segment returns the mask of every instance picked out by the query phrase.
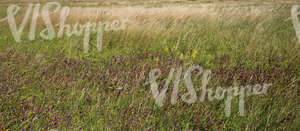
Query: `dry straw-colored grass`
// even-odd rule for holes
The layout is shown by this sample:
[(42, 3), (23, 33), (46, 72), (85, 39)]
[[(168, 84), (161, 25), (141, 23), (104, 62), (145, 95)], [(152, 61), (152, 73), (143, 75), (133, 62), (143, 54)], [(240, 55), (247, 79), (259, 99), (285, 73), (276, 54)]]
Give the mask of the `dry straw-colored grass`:
[[(148, 29), (150, 31), (155, 29), (157, 31), (164, 28), (163, 23), (171, 21), (174, 25), (177, 22), (185, 22), (196, 19), (201, 19), (209, 22), (219, 20), (217, 21), (222, 21), (233, 24), (232, 23), (240, 21), (241, 19), (254, 20), (254, 22), (258, 18), (264, 18), (269, 16), (276, 7), (274, 6), (249, 6), (243, 7), (229, 6), (225, 6), (222, 4), (200, 4), (196, 6), (175, 6), (153, 7), (149, 8), (140, 6), (130, 7), (90, 7), (86, 6), (78, 7), (70, 7), (70, 13), (66, 22), (71, 24), (80, 21), (81, 24), (87, 21), (95, 22), (100, 20), (101, 21), (105, 20), (106, 21), (118, 19), (120, 20), (129, 19), (127, 29), (139, 30), (138, 29), (144, 30)], [(59, 18), (59, 11), (58, 13), (52, 14), (54, 23), (58, 22)], [(41, 25), (43, 23), (40, 18)], [(23, 16), (19, 18), (22, 20)]]
[(269, 6), (259, 7), (233, 8), (235, 7), (219, 8), (218, 6), (210, 4), (206, 4), (201, 7), (187, 7), (173, 6), (157, 8), (133, 7), (113, 7), (97, 8), (85, 7), (87, 8), (72, 7), (68, 18), (69, 22), (74, 21), (83, 21), (88, 20), (93, 21), (105, 19), (106, 20), (121, 19), (128, 19), (129, 21), (127, 29), (138, 30), (138, 29), (147, 30), (151, 32), (155, 29), (157, 31), (164, 29), (164, 23), (171, 21), (174, 25), (177, 22), (185, 23), (188, 21), (196, 19), (200, 19), (204, 20), (208, 22), (212, 22), (217, 20), (232, 24), (241, 20), (251, 20), (255, 21), (259, 18), (265, 18), (269, 17), (274, 8)]
[[(85, 6), (81, 5), (80, 7), (70, 7), (70, 13), (66, 23), (70, 24), (74, 24), (76, 22), (84, 23), (87, 21), (95, 22), (98, 21), (108, 21), (117, 19), (122, 20), (126, 19), (129, 21), (126, 29), (129, 31), (136, 30), (143, 30), (147, 32), (151, 32), (155, 31), (158, 32), (165, 29), (164, 24), (165, 23), (172, 21), (172, 24), (178, 24), (186, 23), (191, 20), (200, 19), (208, 22), (221, 21), (226, 23), (233, 24), (242, 20), (251, 20), (255, 21), (258, 19), (265, 19), (269, 18), (273, 10), (277, 8), (276, 6), (270, 4), (266, 4), (258, 6), (240, 6), (235, 3), (231, 4), (221, 3), (215, 2), (217, 3), (205, 3), (194, 5), (175, 6), (173, 5), (165, 5), (161, 7), (145, 7), (141, 6), (117, 7), (95, 7)], [(55, 24), (59, 21), (59, 13), (54, 13), (52, 19)], [(43, 24), (42, 20), (41, 18), (39, 23)], [(19, 18), (22, 20), (23, 16)]]
[(124, 19), (128, 19), (132, 21), (140, 22), (151, 21), (156, 21), (160, 19), (165, 19), (165, 18), (174, 20), (175, 19), (179, 19), (183, 20), (185, 19), (208, 18), (232, 18), (230, 19), (239, 18), (254, 18), (262, 16), (267, 15), (273, 11), (275, 7), (267, 7), (269, 6), (261, 7), (256, 7), (236, 8), (232, 7), (222, 8), (217, 7), (214, 5), (204, 5), (201, 7), (187, 7), (173, 6), (157, 8), (133, 7), (99, 7), (101, 8), (93, 7), (71, 7), (70, 12), (69, 18), (75, 19), (92, 19), (101, 18)]
[(223, 21), (229, 24), (233, 24), (242, 20), (251, 20), (255, 21), (258, 19), (268, 19), (275, 7), (271, 6), (249, 7), (239, 8), (231, 7), (227, 7), (221, 8), (217, 5), (211, 4), (204, 4), (199, 7), (192, 7), (176, 6), (172, 6), (157, 8), (133, 7), (103, 7), (105, 8), (87, 7), (83, 8), (77, 7), (72, 7), (70, 13), (69, 17), (69, 22), (73, 21), (82, 21), (86, 20), (95, 21), (103, 19), (107, 20), (120, 19), (129, 19), (126, 30), (132, 33), (135, 32), (142, 32), (146, 33), (150, 36), (159, 32), (170, 33), (168, 32), (176, 31), (176, 28), (172, 28), (167, 31), (165, 29), (165, 22), (172, 21), (173, 27), (176, 27), (176, 24), (180, 25), (183, 23), (187, 23), (191, 20), (200, 19), (208, 22)]

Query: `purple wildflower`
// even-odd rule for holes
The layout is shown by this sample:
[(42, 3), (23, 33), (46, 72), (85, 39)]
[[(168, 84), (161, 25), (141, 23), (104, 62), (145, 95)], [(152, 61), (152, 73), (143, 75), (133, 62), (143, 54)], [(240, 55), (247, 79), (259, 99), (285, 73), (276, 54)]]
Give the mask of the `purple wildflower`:
[(3, 91), (9, 89), (6, 87), (1, 87), (2, 92)]

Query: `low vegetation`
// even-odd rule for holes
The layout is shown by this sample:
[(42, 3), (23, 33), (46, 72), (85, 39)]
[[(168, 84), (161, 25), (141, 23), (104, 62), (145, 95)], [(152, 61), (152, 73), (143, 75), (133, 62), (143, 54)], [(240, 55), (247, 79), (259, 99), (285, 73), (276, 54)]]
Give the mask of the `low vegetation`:
[[(128, 20), (125, 30), (103, 31), (103, 45), (100, 53), (96, 48), (97, 34), (93, 33), (90, 37), (90, 49), (87, 53), (83, 53), (83, 37), (67, 36), (50, 40), (43, 39), (38, 36), (32, 41), (28, 40), (29, 24), (24, 28), (21, 43), (16, 43), (6, 20), (0, 22), (0, 105), (0, 130), (42, 130), (56, 129), (61, 130), (137, 130), (243, 130), (299, 130), (299, 113), (297, 100), (298, 96), (300, 64), (300, 52), (299, 43), (294, 30), (292, 22), (289, 18), (292, 5), (297, 4), (297, 0), (291, 1), (261, 2), (255, 1), (214, 1), (210, 0), (164, 1), (151, 1), (133, 0), (131, 1), (109, 1), (77, 2), (64, 1), (60, 4), (71, 7), (70, 15), (67, 20), (68, 24), (102, 21)], [(170, 103), (171, 90), (167, 91), (167, 96), (162, 107), (157, 106), (149, 85), (145, 84), (149, 79), (149, 72), (153, 69), (160, 69), (162, 73), (159, 86), (163, 86), (171, 68), (183, 67), (184, 70), (193, 65), (198, 65), (213, 72), (208, 87), (219, 87), (242, 86), (269, 83), (273, 83), (265, 95), (249, 96), (245, 98), (245, 116), (240, 116), (238, 110), (238, 98), (234, 98), (232, 102), (232, 109), (230, 117), (226, 117), (224, 113), (225, 100), (219, 101), (207, 101), (188, 104), (180, 100), (174, 105)], [(0, 2), (0, 19), (5, 18), (7, 7), (14, 2)], [(16, 17), (20, 24), (28, 3), (16, 1), (22, 8)], [(195, 89), (199, 97), (201, 84), (201, 76), (192, 76)], [(46, 27), (39, 16), (37, 26), (37, 34)], [(59, 13), (52, 13), (51, 18), (54, 25), (59, 23)], [(180, 96), (186, 91), (182, 80), (180, 84)], [(59, 27), (55, 26), (56, 34)]]

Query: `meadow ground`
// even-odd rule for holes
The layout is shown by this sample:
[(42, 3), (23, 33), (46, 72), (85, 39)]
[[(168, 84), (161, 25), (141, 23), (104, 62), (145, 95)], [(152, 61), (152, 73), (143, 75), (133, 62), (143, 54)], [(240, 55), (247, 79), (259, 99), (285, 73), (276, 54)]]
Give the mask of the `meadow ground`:
[[(254, 0), (165, 0), (161, 1), (155, 0), (148, 1), (144, 0), (106, 0), (86, 2), (86, 1), (61, 0), (60, 5), (70, 7), (70, 12), (66, 23), (74, 25), (77, 21), (83, 24), (89, 21), (101, 21), (128, 20), (124, 30), (103, 30), (102, 49), (99, 53), (96, 47), (98, 37), (96, 33), (90, 34), (90, 44), (88, 53), (84, 53), (84, 36), (73, 36), (69, 37), (65, 35), (61, 38), (55, 37), (49, 41), (37, 35), (46, 27), (41, 16), (37, 18), (36, 38), (31, 41), (28, 37), (30, 28), (31, 16), (25, 27), (19, 44), (14, 38), (6, 18), (0, 22), (0, 110), (0, 130), (42, 130), (56, 129), (61, 130), (138, 130), (271, 130), (299, 130), (299, 118), (298, 89), (300, 85), (299, 73), (300, 69), (300, 44), (298, 40), (291, 19), (291, 7), (300, 3), (296, 0), (266, 0), (262, 1)], [(162, 70), (162, 75), (157, 81), (162, 88), (171, 69), (181, 67), (185, 70), (192, 65), (198, 65), (212, 72), (211, 78), (207, 86), (214, 90), (218, 87), (244, 86), (267, 83), (272, 83), (266, 94), (249, 96), (245, 96), (245, 115), (240, 117), (239, 108), (239, 96), (234, 97), (231, 102), (231, 115), (227, 118), (224, 111), (226, 100), (200, 101), (190, 104), (183, 101), (180, 97), (187, 92), (184, 80), (180, 81), (179, 86), (178, 100), (177, 104), (171, 104), (171, 94), (174, 87), (171, 82), (162, 107), (157, 105), (151, 91), (151, 85), (145, 84), (149, 79), (149, 73), (153, 68)], [(29, 3), (41, 2), (41, 7), (46, 4), (47, 0), (2, 0), (0, 4), (0, 19), (7, 17), (7, 8), (12, 4), (16, 4), (21, 7), (15, 17), (19, 26), (22, 21)], [(192, 80), (198, 99), (201, 93), (202, 77), (193, 75)], [(55, 25), (59, 24), (59, 13), (51, 13), (51, 22)], [(58, 26), (54, 26), (55, 34), (58, 34)]]

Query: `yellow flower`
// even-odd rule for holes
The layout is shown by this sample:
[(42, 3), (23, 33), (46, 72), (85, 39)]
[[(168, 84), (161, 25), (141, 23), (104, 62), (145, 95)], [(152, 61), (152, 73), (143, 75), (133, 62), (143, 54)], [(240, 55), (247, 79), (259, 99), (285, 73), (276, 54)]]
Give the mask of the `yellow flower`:
[(165, 50), (168, 54), (169, 50), (167, 46), (166, 45)]
[(192, 55), (191, 54), (192, 58), (195, 58), (198, 52), (196, 51), (198, 50), (193, 50)]
[(157, 64), (158, 64), (159, 59), (157, 58), (155, 58), (156, 65)]

